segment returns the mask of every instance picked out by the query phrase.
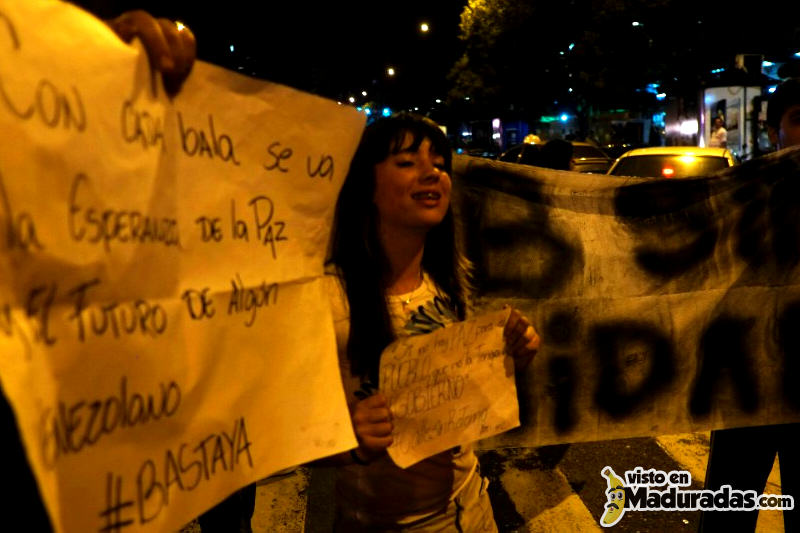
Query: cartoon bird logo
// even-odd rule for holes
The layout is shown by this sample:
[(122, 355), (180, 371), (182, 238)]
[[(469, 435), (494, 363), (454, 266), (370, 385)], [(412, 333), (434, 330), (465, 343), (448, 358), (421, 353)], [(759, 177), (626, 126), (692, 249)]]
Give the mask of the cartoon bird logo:
[(601, 475), (607, 480), (608, 486), (606, 493), (608, 501), (605, 506), (605, 510), (600, 521), (601, 526), (605, 527), (609, 527), (613, 526), (621, 519), (625, 512), (625, 499), (624, 482), (615, 473), (611, 467), (607, 466), (602, 470)]

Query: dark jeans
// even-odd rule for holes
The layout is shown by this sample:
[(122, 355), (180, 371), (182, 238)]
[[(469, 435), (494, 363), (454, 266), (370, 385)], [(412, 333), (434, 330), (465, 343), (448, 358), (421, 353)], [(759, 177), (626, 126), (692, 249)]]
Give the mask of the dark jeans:
[[(723, 485), (729, 485), (736, 490), (754, 490), (759, 495), (763, 493), (777, 452), (780, 466), (781, 494), (795, 497), (797, 507), (799, 495), (798, 484), (800, 480), (800, 423), (779, 425), (739, 428), (711, 431), (711, 446), (705, 484), (706, 489), (717, 490)], [(709, 533), (724, 532), (751, 532), (755, 530), (758, 515), (758, 511), (708, 511), (701, 514), (700, 531)], [(800, 531), (800, 512), (796, 508), (791, 511), (783, 511), (785, 532)]]
[(241, 489), (198, 517), (202, 533), (252, 533), (251, 520), (254, 512), (256, 492), (256, 485), (254, 483)]

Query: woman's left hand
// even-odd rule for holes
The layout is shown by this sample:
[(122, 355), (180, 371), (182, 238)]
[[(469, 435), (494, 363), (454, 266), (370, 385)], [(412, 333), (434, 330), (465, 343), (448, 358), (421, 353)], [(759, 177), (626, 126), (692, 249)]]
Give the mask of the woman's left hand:
[(517, 310), (512, 308), (511, 314), (505, 326), (504, 333), (507, 353), (513, 357), (516, 370), (518, 371), (526, 368), (533, 359), (537, 352), (540, 344), (540, 338), (530, 321)]

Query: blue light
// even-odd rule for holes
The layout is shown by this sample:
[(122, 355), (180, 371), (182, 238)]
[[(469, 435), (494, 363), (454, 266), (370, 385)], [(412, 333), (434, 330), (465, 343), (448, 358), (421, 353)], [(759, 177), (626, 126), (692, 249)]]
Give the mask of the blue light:
[(769, 88), (768, 86), (767, 92), (771, 94), (775, 92), (777, 88), (777, 86), (770, 86)]
[(656, 98), (658, 101), (662, 101), (665, 100), (666, 96), (667, 96), (666, 93), (658, 93), (657, 95), (656, 93)]
[(372, 110), (368, 107), (366, 107), (365, 106), (364, 111), (367, 116), (370, 116), (372, 114)]
[(794, 53), (795, 58), (796, 57), (799, 57), (800, 59), (800, 52), (798, 52)]
[(720, 73), (725, 71), (725, 68), (719, 68), (711, 70), (711, 73), (714, 74)]
[(658, 94), (658, 89), (661, 85), (658, 83), (648, 83), (645, 89), (646, 92), (653, 94)]
[(384, 107), (382, 111), (382, 115), (385, 117), (387, 117), (391, 115), (391, 109), (387, 107)]
[(763, 61), (762, 62), (762, 67), (770, 67), (774, 65), (774, 63), (770, 61), (765, 61), (767, 60)]
[(234, 45), (231, 44), (229, 48), (231, 53), (235, 52), (234, 51)]
[(560, 119), (562, 122), (566, 122), (568, 119), (569, 118), (567, 114), (563, 114), (560, 117)]
[(568, 48), (570, 51), (574, 49), (575, 45), (574, 43), (570, 43), (568, 47)]

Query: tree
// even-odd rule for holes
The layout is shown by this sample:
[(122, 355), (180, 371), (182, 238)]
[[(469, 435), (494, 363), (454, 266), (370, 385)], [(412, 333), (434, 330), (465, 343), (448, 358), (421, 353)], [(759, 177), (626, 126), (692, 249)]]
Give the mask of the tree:
[[(732, 65), (737, 53), (790, 53), (800, 48), (797, 18), (773, 16), (769, 24), (748, 18), (745, 13), (719, 1), (702, 2), (684, 0), (574, 0), (544, 2), (515, 2), (507, 0), (470, 0), (461, 15), (460, 38), (464, 45), (464, 53), (450, 70), (451, 100), (462, 101), (468, 96), (475, 103), (494, 110), (521, 108), (531, 113), (551, 113), (566, 105), (579, 115), (589, 109), (617, 108), (640, 109), (654, 103), (654, 95), (643, 91), (647, 85), (656, 83), (667, 93), (696, 94), (712, 68)], [(775, 14), (785, 11), (780, 5), (761, 5), (757, 9)]]

